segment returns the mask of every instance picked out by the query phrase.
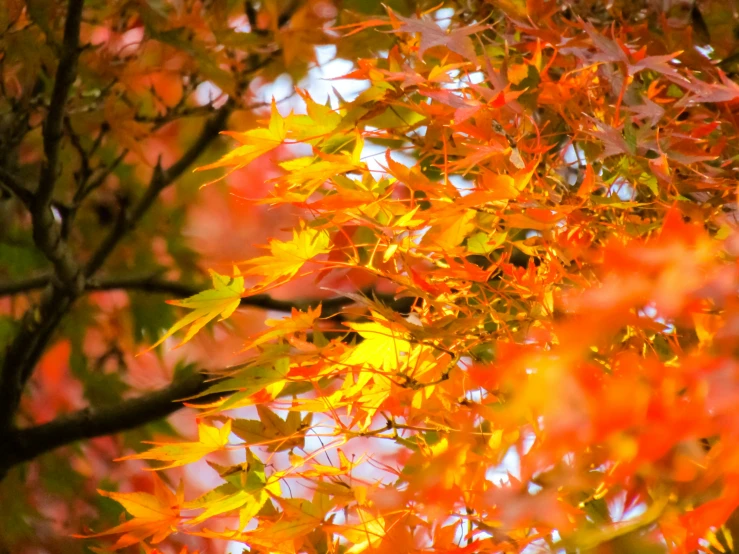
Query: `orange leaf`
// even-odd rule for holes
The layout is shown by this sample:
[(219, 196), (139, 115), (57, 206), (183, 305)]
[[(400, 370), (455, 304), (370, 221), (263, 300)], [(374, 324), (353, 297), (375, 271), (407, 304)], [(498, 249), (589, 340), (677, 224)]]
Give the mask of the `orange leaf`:
[(112, 499), (122, 505), (133, 518), (128, 521), (103, 532), (86, 536), (97, 537), (120, 534), (118, 541), (108, 549), (113, 551), (137, 544), (151, 537), (150, 541), (154, 544), (161, 542), (170, 535), (181, 520), (180, 511), (184, 500), (182, 483), (175, 494), (171, 491), (157, 475), (153, 473), (154, 487), (154, 494), (140, 492), (128, 493), (117, 493), (105, 491), (97, 491), (102, 495)]

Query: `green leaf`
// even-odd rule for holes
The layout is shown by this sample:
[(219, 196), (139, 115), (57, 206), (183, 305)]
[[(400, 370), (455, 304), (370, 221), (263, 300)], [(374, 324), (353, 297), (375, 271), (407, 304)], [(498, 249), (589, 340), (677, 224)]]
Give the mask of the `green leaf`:
[(479, 232), (471, 236), (467, 240), (467, 248), (470, 253), (484, 255), (489, 253), (502, 245), (505, 241), (507, 237), (507, 233), (494, 233), (491, 235), (483, 232)]
[(234, 267), (235, 277), (224, 276), (210, 270), (213, 283), (213, 289), (204, 291), (184, 300), (167, 302), (174, 305), (195, 310), (175, 323), (164, 336), (159, 339), (150, 349), (154, 348), (176, 332), (190, 324), (187, 334), (178, 347), (189, 341), (195, 334), (211, 320), (220, 315), (221, 320), (228, 318), (240, 304), (241, 295), (244, 291), (244, 279), (239, 272), (238, 268)]
[(624, 128), (624, 139), (628, 148), (630, 154), (635, 156), (637, 147), (637, 142), (636, 127), (631, 123), (627, 123)]
[(248, 444), (263, 447), (269, 452), (283, 451), (298, 447), (302, 447), (304, 443), (304, 436), (301, 431), (309, 426), (313, 414), (309, 414), (302, 421), (298, 412), (290, 412), (285, 421), (265, 406), (256, 405), (260, 420), (246, 420), (238, 419), (232, 421), (232, 432)]
[(258, 366), (248, 367), (240, 372), (237, 376), (222, 381), (210, 387), (209, 389), (193, 398), (224, 392), (237, 391), (244, 393), (248, 396), (261, 390), (267, 386), (283, 379), (287, 372), (287, 368), (283, 369), (275, 364), (275, 367), (264, 367)]

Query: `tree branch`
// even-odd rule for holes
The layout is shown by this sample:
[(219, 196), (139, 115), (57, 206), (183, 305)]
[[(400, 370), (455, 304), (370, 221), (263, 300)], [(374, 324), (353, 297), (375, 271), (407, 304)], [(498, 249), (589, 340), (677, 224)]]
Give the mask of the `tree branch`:
[[(108, 278), (89, 281), (88, 290), (114, 290), (119, 289), (168, 294), (178, 297), (187, 297), (192, 296), (206, 289), (193, 285), (152, 277), (138, 277)], [(241, 306), (284, 312), (290, 312), (294, 308), (303, 310), (316, 306), (320, 303), (326, 312), (333, 313), (342, 308), (355, 302), (350, 298), (343, 296), (330, 297), (325, 299), (310, 298), (293, 300), (280, 300), (264, 294), (245, 297), (241, 299)]]
[(14, 175), (0, 166), (0, 184), (17, 197), (28, 207), (32, 206), (34, 199), (34, 194), (24, 186), (22, 182)]
[(46, 452), (77, 441), (123, 432), (160, 419), (169, 415), (183, 407), (182, 400), (205, 391), (213, 382), (206, 382), (206, 376), (201, 373), (194, 373), (173, 381), (163, 389), (134, 398), (122, 401), (114, 405), (97, 408), (86, 408), (76, 412), (60, 416), (51, 422), (28, 428), (12, 430), (3, 440), (4, 447), (0, 459), (0, 474), (13, 466), (33, 459)]
[(43, 125), (43, 143), (46, 160), (42, 168), (36, 201), (39, 206), (48, 206), (51, 199), (56, 178), (56, 173), (60, 143), (63, 135), (62, 130), (67, 98), (71, 87), (76, 77), (79, 54), (79, 38), (84, 0), (70, 0), (64, 30), (64, 34), (61, 54), (55, 77), (54, 86), (47, 116)]
[(51, 279), (50, 275), (41, 275), (21, 281), (4, 283), (0, 283), (0, 297), (30, 292), (30, 291), (43, 288), (49, 284)]
[[(153, 276), (135, 276), (88, 279), (85, 291), (121, 290), (146, 292), (156, 294), (165, 294), (177, 297), (190, 297), (206, 289), (199, 286), (160, 278)], [(307, 298), (291, 300), (280, 300), (264, 294), (245, 297), (241, 299), (241, 306), (284, 312), (289, 312), (294, 308), (303, 310), (322, 304), (324, 314), (333, 314), (342, 308), (355, 303), (353, 299), (343, 296), (337, 296), (320, 299), (314, 298)], [(50, 277), (42, 275), (22, 281), (7, 283), (0, 283), (0, 297), (23, 293), (42, 288), (48, 284)], [(375, 295), (386, 301), (392, 301), (392, 295)], [(374, 294), (372, 289), (368, 289), (361, 292), (366, 295)]]
[(52, 263), (61, 282), (73, 294), (82, 290), (84, 284), (80, 269), (73, 257), (71, 250), (61, 236), (61, 227), (55, 219), (51, 209), (51, 201), (57, 176), (59, 151), (63, 134), (63, 122), (70, 89), (77, 75), (77, 68), (80, 51), (79, 38), (84, 0), (69, 0), (63, 41), (48, 113), (43, 125), (43, 143), (45, 159), (40, 172), (39, 183), (34, 195), (31, 210), (33, 221), (33, 235), (35, 243)]

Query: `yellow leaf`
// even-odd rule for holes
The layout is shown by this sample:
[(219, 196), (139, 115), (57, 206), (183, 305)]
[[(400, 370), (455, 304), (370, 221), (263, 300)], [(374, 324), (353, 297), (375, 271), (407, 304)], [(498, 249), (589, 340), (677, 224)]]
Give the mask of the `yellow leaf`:
[(362, 336), (364, 340), (345, 355), (341, 361), (345, 366), (368, 366), (372, 368), (387, 371), (397, 370), (407, 358), (408, 353), (411, 349), (407, 334), (400, 330), (391, 328), (388, 321), (386, 326), (379, 321), (364, 323), (348, 323), (347, 325)]
[(337, 176), (345, 173), (364, 170), (365, 166), (358, 157), (356, 148), (351, 154), (347, 152), (341, 152), (337, 154), (328, 154), (317, 151), (315, 156), (306, 156), (283, 162), (278, 165), (288, 173), (278, 179), (278, 186), (275, 190), (275, 196), (285, 196), (295, 200), (299, 199), (306, 200), (322, 185), (327, 181)]
[(225, 496), (208, 504), (206, 510), (196, 517), (188, 521), (188, 525), (196, 525), (216, 516), (233, 511), (238, 510), (240, 519), (246, 520), (246, 524), (260, 510), (269, 497), (264, 488), (256, 491), (250, 492), (244, 490), (240, 490)]
[[(245, 532), (238, 536), (234, 536), (234, 539), (253, 545), (268, 548), (273, 552), (295, 552), (295, 541), (319, 528), (322, 520), (322, 515), (317, 517), (303, 511), (293, 510), (288, 513), (285, 509), (288, 499), (272, 497), (285, 510), (285, 514), (273, 524), (262, 527), (254, 531)], [(302, 502), (309, 504), (306, 500)]]
[(181, 346), (187, 342), (210, 321), (220, 315), (222, 320), (228, 318), (240, 304), (241, 296), (244, 291), (244, 279), (240, 274), (238, 268), (234, 267), (235, 277), (224, 276), (210, 270), (214, 289), (203, 291), (189, 298), (178, 301), (171, 301), (167, 303), (195, 310), (178, 321), (153, 345), (149, 349), (153, 349), (176, 332), (190, 324), (190, 327), (185, 337), (177, 347)]
[(509, 81), (515, 85), (517, 85), (525, 79), (528, 75), (528, 64), (513, 64), (508, 67), (508, 71), (507, 75)]
[(380, 542), (385, 535), (384, 522), (383, 518), (379, 516), (375, 517), (368, 511), (362, 508), (357, 508), (357, 512), (361, 523), (354, 527), (346, 530), (343, 533), (350, 542), (354, 543), (352, 547), (346, 550), (346, 554), (357, 554), (375, 546)]
[(717, 331), (721, 328), (724, 323), (723, 319), (720, 315), (703, 313), (693, 313), (692, 316), (697, 337), (701, 346), (710, 346)]
[(235, 132), (225, 131), (221, 133), (231, 136), (240, 142), (242, 146), (238, 147), (225, 155), (219, 160), (213, 163), (197, 168), (196, 171), (200, 171), (224, 167), (230, 167), (232, 171), (244, 167), (258, 157), (275, 149), (281, 145), (286, 137), (285, 121), (277, 109), (276, 104), (273, 97), (270, 122), (268, 129), (260, 128), (254, 129), (244, 132)]
[(312, 413), (301, 420), (299, 412), (291, 412), (285, 421), (264, 405), (258, 404), (256, 408), (260, 420), (248, 420), (238, 419), (233, 422), (233, 432), (250, 446), (262, 446), (269, 452), (290, 450), (296, 447), (302, 448), (305, 440), (304, 430), (309, 427), (312, 417)]
[(291, 315), (280, 320), (268, 319), (264, 323), (271, 328), (258, 334), (246, 341), (243, 351), (253, 348), (271, 340), (311, 329), (315, 321), (321, 315), (321, 304), (315, 308), (308, 308), (306, 313), (293, 308)]
[(244, 274), (264, 276), (259, 286), (265, 287), (282, 279), (289, 279), (295, 276), (304, 263), (319, 255), (329, 251), (329, 236), (327, 232), (308, 228), (302, 228), (298, 231), (294, 230), (292, 240), (288, 241), (272, 240), (270, 246), (271, 255), (264, 256), (249, 260), (248, 264), (253, 266)]
[(421, 223), (423, 223), (424, 219), (412, 219), (421, 206), (416, 206), (416, 207), (402, 215), (395, 223), (394, 226), (399, 228), (402, 227), (413, 227)]
[(450, 251), (457, 247), (474, 228), (473, 220), (476, 214), (475, 210), (469, 209), (462, 213), (438, 219), (436, 224), (430, 229), (424, 237), (424, 242), (428, 241), (444, 251)]
[(394, 255), (400, 245), (397, 243), (392, 243), (386, 250), (383, 255), (383, 262), (387, 262)]
[(165, 443), (153, 443), (155, 447), (146, 452), (119, 458), (119, 460), (139, 459), (172, 462), (156, 469), (165, 469), (185, 465), (199, 460), (209, 454), (220, 450), (227, 445), (231, 431), (231, 420), (229, 419), (220, 429), (205, 423), (198, 423), (198, 430), (199, 440), (195, 442)]
[(328, 105), (325, 106), (317, 103), (303, 90), (297, 88), (297, 92), (305, 102), (307, 114), (303, 115), (293, 115), (288, 118), (287, 124), (290, 137), (295, 140), (314, 144), (336, 129), (343, 119), (341, 115), (334, 110)]

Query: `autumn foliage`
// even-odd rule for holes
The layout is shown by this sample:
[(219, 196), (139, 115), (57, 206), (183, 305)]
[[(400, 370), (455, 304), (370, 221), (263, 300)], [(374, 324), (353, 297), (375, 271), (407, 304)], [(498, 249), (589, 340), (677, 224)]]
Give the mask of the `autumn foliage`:
[[(0, 434), (19, 454), (0, 455), (4, 527), (13, 527), (8, 498), (22, 504), (24, 526), (55, 531), (72, 545), (154, 552), (220, 551), (273, 553), (734, 552), (739, 538), (739, 229), (737, 222), (739, 14), (724, 1), (622, 2), (503, 0), (456, 2), (290, 1), (50, 2), (51, 10), (29, 0), (2, 7), (4, 109), (29, 115), (22, 129), (5, 132), (9, 155), (0, 154), (0, 177), (15, 221), (0, 239), (8, 260), (0, 338), (6, 343), (0, 398)], [(13, 551), (65, 551), (25, 533), (6, 541)], [(41, 527), (32, 518), (51, 517), (38, 498), (49, 490), (61, 525)], [(351, 61), (321, 80), (310, 70), (333, 60)], [(34, 68), (48, 68), (51, 82), (34, 85)], [(292, 93), (277, 95), (279, 79), (288, 74)], [(26, 44), (46, 36), (41, 56)], [(169, 425), (157, 420), (187, 405)], [(76, 500), (65, 479), (86, 490)], [(205, 149), (221, 133), (220, 152)]]

